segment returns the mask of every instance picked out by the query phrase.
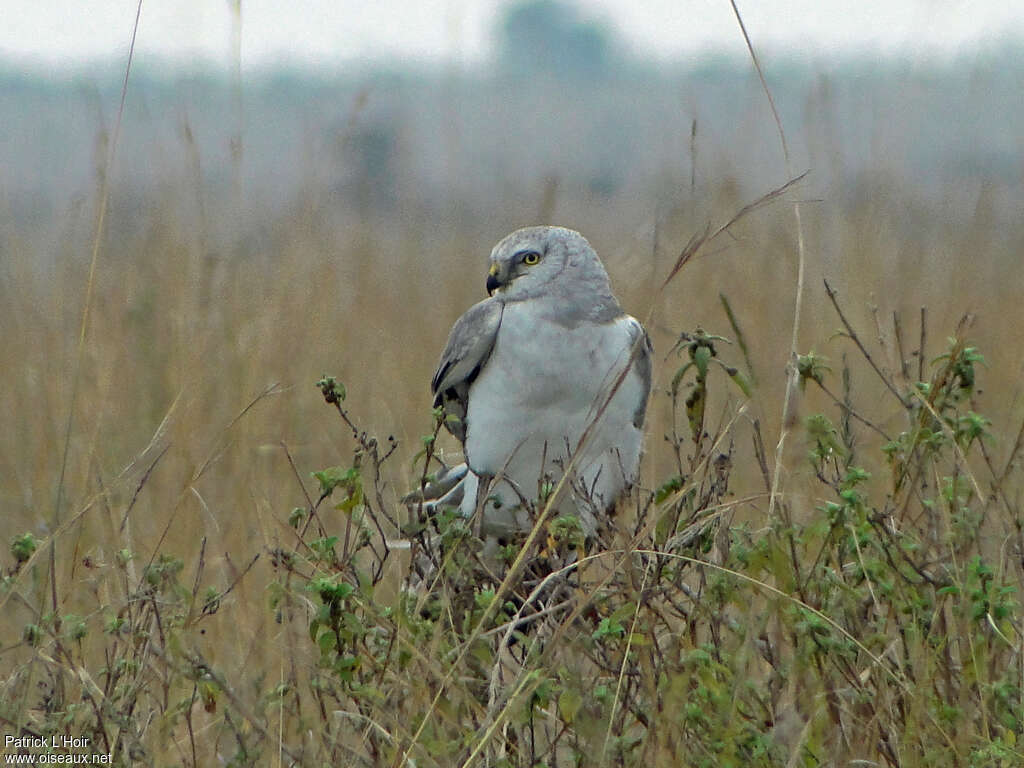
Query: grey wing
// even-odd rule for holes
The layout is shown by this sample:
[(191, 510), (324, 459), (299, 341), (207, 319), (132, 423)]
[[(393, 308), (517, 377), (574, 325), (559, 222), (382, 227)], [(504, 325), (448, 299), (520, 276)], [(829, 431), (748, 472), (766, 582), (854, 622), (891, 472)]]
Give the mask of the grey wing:
[(642, 429), (644, 422), (651, 389), (652, 367), (652, 356), (653, 348), (649, 336), (639, 321), (631, 317), (630, 329), (631, 355), (635, 369), (641, 380), (642, 386), (642, 394), (634, 412), (633, 423), (637, 429)]
[(504, 304), (493, 299), (487, 299), (470, 308), (455, 324), (452, 329), (431, 384), (435, 407), (439, 405), (443, 407), (445, 415), (445, 426), (461, 442), (465, 442), (469, 388), (491, 354), (501, 320)]

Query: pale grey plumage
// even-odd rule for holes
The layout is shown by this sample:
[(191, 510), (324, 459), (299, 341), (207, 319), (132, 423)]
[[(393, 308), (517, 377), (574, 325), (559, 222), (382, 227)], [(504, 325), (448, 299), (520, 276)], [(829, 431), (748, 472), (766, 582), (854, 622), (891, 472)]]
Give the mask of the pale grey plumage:
[(587, 241), (578, 233), (558, 227), (532, 227), (513, 232), (493, 248), (487, 286), (491, 297), (471, 307), (454, 325), (432, 382), (436, 405), (443, 405), (448, 429), (463, 443), (469, 470), (462, 485), (462, 511), (468, 515), (474, 511), (481, 479), (498, 478), (484, 506), (484, 530), (499, 534), (529, 527), (528, 502), (537, 499), (539, 479), (556, 480), (578, 447), (583, 431), (601, 414), (575, 462), (574, 489), (559, 510), (578, 512), (588, 534), (594, 531), (598, 519), (636, 479), (651, 374), (650, 343), (640, 323), (624, 313), (613, 294), (604, 267)]
[(504, 304), (489, 298), (475, 305), (457, 321), (450, 334), (449, 339), (431, 383), (432, 390), (435, 394), (434, 406), (443, 405), (446, 417), (445, 425), (461, 442), (465, 442), (466, 430), (465, 420), (470, 386), (491, 353), (500, 323)]

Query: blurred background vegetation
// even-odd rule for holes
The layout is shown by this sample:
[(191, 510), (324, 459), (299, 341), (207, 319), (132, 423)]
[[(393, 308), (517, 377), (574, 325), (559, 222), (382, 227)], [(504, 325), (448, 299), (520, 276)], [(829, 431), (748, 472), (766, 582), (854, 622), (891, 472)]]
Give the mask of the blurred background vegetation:
[[(1021, 133), (1024, 49), (1012, 43), (969, 58), (922, 64), (900, 59), (765, 59), (766, 74), (791, 146), (793, 170), (810, 174), (776, 203), (752, 213), (702, 252), (663, 293), (657, 290), (690, 237), (788, 180), (768, 102), (749, 61), (713, 56), (689, 64), (657, 63), (622, 45), (613, 29), (563, 3), (542, 1), (511, 5), (495, 30), (495, 58), (477, 70), (444, 64), (356, 66), (342, 76), (283, 70), (243, 80), (205, 71), (163, 71), (139, 62), (130, 77), (116, 161), (105, 178), (123, 71), (96, 69), (53, 78), (26, 74), (10, 61), (0, 67), (0, 319), (6, 407), (0, 411), (0, 528), (8, 541), (27, 532), (44, 544), (52, 540), (55, 505), (62, 507), (53, 586), (42, 544), (27, 567), (16, 546), (5, 558), (0, 670), (11, 704), (4, 712), (4, 730), (82, 728), (90, 709), (64, 689), (100, 680), (113, 663), (109, 620), (127, 612), (144, 565), (181, 557), (185, 604), (194, 579), (223, 598), (181, 609), (180, 640), (233, 685), (235, 698), (207, 706), (206, 734), (188, 750), (182, 718), (202, 697), (164, 651), (162, 679), (136, 711), (156, 712), (164, 730), (137, 725), (119, 761), (209, 765), (232, 753), (240, 764), (263, 764), (224, 734), (250, 721), (287, 663), (316, 666), (319, 658), (271, 607), (280, 551), (296, 545), (288, 514), (312, 491), (311, 471), (350, 461), (353, 440), (312, 385), (325, 372), (344, 380), (357, 426), (400, 446), (382, 475), (382, 496), (392, 506), (421, 476), (412, 460), (432, 426), (428, 381), (452, 321), (484, 294), (485, 260), (494, 242), (516, 227), (544, 222), (580, 229), (602, 256), (626, 310), (649, 321), (657, 359), (643, 487), (655, 490), (679, 469), (665, 437), (675, 416), (666, 390), (680, 362), (670, 352), (680, 333), (698, 327), (735, 338), (719, 295), (726, 295), (750, 352), (720, 344), (718, 355), (753, 374), (756, 394), (730, 431), (736, 521), (765, 528), (768, 504), (751, 440), (755, 418), (774, 463), (793, 315), (797, 250), (792, 201), (801, 201), (808, 270), (799, 348), (827, 358), (836, 394), (845, 355), (857, 356), (822, 285), (826, 277), (886, 376), (925, 381), (964, 313), (975, 313), (965, 337), (984, 355), (969, 406), (992, 420), (983, 463), (1007, 468), (1006, 505), (985, 520), (973, 552), (997, 564), (1002, 583), (1021, 580), (1021, 486), (1012, 461), (1022, 416), (1024, 139)], [(787, 448), (782, 487), (791, 518), (812, 521), (823, 503), (811, 453), (820, 443), (800, 427)], [(891, 436), (906, 428), (907, 410), (886, 398), (886, 385), (861, 358), (846, 385), (867, 419)], [(63, 631), (53, 617), (72, 615), (90, 629), (56, 665), (75, 671), (66, 682), (39, 657), (40, 636)], [(883, 441), (869, 429), (857, 445), (879, 499), (889, 492)], [(102, 189), (110, 191), (79, 367), (76, 361)], [(708, 422), (729, 422), (743, 398), (724, 385), (708, 394)], [(813, 385), (799, 398), (796, 423), (834, 404)], [(344, 510), (321, 511), (328, 531), (344, 529)], [(1021, 733), (1019, 674), (1015, 708), (1004, 732)], [(1014, 618), (1011, 663), (1020, 666), (1020, 623)], [(393, 595), (404, 572), (397, 564), (387, 584)]]

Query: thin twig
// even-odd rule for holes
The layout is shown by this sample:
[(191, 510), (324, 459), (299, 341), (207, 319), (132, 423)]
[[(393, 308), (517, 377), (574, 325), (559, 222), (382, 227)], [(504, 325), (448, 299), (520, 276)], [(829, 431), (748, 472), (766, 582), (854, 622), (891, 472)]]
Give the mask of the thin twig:
[(926, 306), (920, 307), (920, 333), (918, 353), (918, 381), (923, 381), (924, 377), (924, 371), (926, 355), (925, 347), (926, 341)]
[[(99, 207), (94, 235), (84, 303), (75, 360), (62, 455), (61, 466), (56, 493), (53, 530), (59, 530), (61, 523), (61, 505), (68, 461), (75, 409), (81, 376), (82, 362), (92, 300), (96, 269), (109, 199), (109, 185), (120, 135), (130, 73), (141, 12), (142, 0), (138, 0), (121, 92), (120, 101), (110, 148), (102, 173)], [(56, 581), (56, 536), (52, 536), (50, 543), (49, 577), (51, 581), (52, 610), (57, 613), (58, 603)]]
[(880, 428), (851, 408), (848, 403), (839, 400), (828, 388), (823, 382), (815, 381), (819, 388), (832, 399), (833, 403), (855, 419), (868, 427), (887, 440), (887, 442), (891, 442), (892, 438)]
[(303, 494), (309, 509), (313, 509), (314, 504), (306, 488), (288, 447), (284, 440), (281, 440), (280, 443), (288, 460), (290, 466)]
[(138, 484), (126, 509), (119, 527), (119, 532), (123, 532), (127, 523), (130, 514), (136, 502), (143, 487), (149, 478), (156, 466), (170, 448), (170, 443), (164, 447), (145, 471)]
[(724, 293), (720, 293), (719, 298), (736, 339), (738, 345), (743, 355), (751, 385), (756, 387), (758, 381), (745, 337), (741, 329), (728, 299)]
[[(773, 519), (780, 487), (786, 437), (791, 427), (798, 377), (795, 363), (798, 353), (798, 338), (801, 321), (805, 270), (805, 249), (800, 206), (799, 201), (794, 201), (793, 206), (797, 235), (797, 281), (794, 300), (794, 308), (790, 350), (790, 361), (783, 407), (781, 428), (776, 450), (775, 462), (769, 506), (769, 519)], [(780, 140), (788, 177), (792, 177), (792, 167), (785, 133), (772, 95), (735, 0), (729, 0), (745, 41), (749, 53), (770, 106)]]
[(902, 333), (902, 325), (899, 313), (898, 311), (893, 311), (893, 324), (900, 371), (904, 381), (909, 380), (909, 368), (905, 354)]
[(864, 345), (843, 312), (837, 300), (837, 293), (830, 285), (827, 279), (823, 280), (826, 292), (838, 315), (846, 331), (846, 335), (851, 339), (871, 366), (878, 376), (902, 406), (906, 408), (906, 402), (892, 382), (882, 371)]
[(747, 215), (779, 198), (787, 191), (806, 177), (808, 172), (806, 171), (797, 176), (791, 177), (782, 185), (766, 193), (740, 209), (726, 222), (713, 231), (709, 224), (700, 232), (694, 234), (680, 253), (659, 289), (660, 292), (673, 280), (685, 264), (695, 257), (701, 248), (713, 241), (732, 227)]

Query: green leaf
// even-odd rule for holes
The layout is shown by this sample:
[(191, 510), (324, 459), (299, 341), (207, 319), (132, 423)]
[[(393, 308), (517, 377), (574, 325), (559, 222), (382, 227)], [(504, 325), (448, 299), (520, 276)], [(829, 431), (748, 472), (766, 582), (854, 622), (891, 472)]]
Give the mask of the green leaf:
[(827, 358), (817, 355), (812, 351), (805, 355), (798, 355), (797, 360), (797, 370), (799, 377), (799, 385), (802, 391), (805, 389), (808, 380), (812, 380), (822, 386), (825, 373), (830, 372), (831, 368), (826, 364)]
[(711, 347), (706, 345), (700, 345), (694, 351), (692, 357), (694, 363), (698, 371), (698, 378), (703, 380), (707, 375), (709, 362), (713, 355), (713, 351)]
[(311, 476), (319, 482), (322, 495), (330, 495), (336, 487), (344, 482), (347, 470), (339, 466), (336, 466), (313, 472)]
[(333, 404), (337, 404), (345, 400), (347, 394), (345, 385), (332, 376), (324, 376), (315, 384), (321, 391), (327, 403)]
[(562, 719), (565, 723), (570, 724), (574, 721), (583, 703), (583, 697), (578, 689), (566, 687), (559, 696), (557, 704), (559, 713)]
[(597, 629), (592, 635), (594, 640), (599, 641), (607, 637), (622, 637), (625, 633), (625, 629), (622, 624), (608, 617), (601, 620)]
[(12, 539), (10, 550), (17, 563), (21, 564), (29, 560), (36, 550), (38, 546), (38, 542), (31, 532), (26, 532), (20, 536), (16, 536)]
[(703, 430), (707, 389), (703, 379), (699, 379), (693, 390), (685, 403), (687, 415), (692, 437), (694, 441), (699, 443)]
[(682, 476), (677, 475), (670, 478), (655, 492), (655, 503), (660, 505), (683, 487), (685, 480)]
[(742, 393), (748, 398), (752, 397), (752, 384), (744, 374), (738, 370), (732, 369), (729, 374), (734, 383), (738, 386)]
[(338, 536), (331, 536), (322, 538), (312, 541), (309, 545), (317, 560), (329, 563), (334, 563), (337, 558), (336, 553), (334, 548), (338, 540)]
[(334, 632), (328, 631), (324, 631), (316, 638), (316, 642), (321, 652), (321, 654), (325, 656), (337, 647), (337, 638)]
[(683, 377), (688, 370), (693, 366), (693, 362), (687, 362), (676, 371), (671, 382), (670, 389), (671, 392), (674, 396), (678, 391), (679, 386)]

